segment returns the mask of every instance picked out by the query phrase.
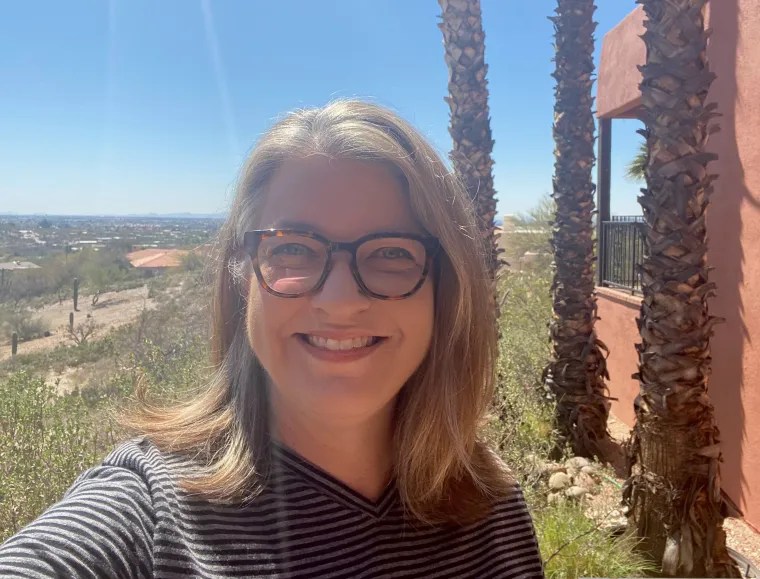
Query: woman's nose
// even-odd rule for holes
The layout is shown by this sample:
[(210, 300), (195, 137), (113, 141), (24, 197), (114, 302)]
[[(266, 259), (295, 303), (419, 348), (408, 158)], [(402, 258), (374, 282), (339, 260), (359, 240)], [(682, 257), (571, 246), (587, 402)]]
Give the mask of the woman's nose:
[(350, 256), (334, 255), (325, 281), (319, 292), (312, 296), (312, 302), (315, 306), (331, 314), (352, 313), (365, 309), (370, 305), (370, 298), (361, 291), (351, 271)]

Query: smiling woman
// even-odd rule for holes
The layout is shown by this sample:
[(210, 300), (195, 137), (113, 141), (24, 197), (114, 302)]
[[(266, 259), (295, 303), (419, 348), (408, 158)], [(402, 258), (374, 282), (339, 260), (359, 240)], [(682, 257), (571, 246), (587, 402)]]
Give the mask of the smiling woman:
[(64, 499), (0, 548), (0, 574), (4, 577), (403, 577), (479, 578), (543, 576), (532, 523), (520, 491), (506, 467), (477, 437), (493, 388), (495, 339), (487, 278), (471, 211), (461, 188), (432, 149), (410, 126), (386, 109), (353, 100), (288, 115), (260, 139), (245, 166), (227, 222), (220, 233), (212, 340), (215, 376), (199, 396), (181, 407), (157, 408), (146, 401), (124, 421), (137, 435), (76, 481)]

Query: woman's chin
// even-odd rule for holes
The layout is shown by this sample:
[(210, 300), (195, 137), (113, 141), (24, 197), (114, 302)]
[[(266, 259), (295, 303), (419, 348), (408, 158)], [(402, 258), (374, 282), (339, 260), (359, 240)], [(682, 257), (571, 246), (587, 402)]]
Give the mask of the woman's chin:
[(293, 386), (285, 397), (293, 404), (300, 406), (303, 412), (317, 416), (327, 416), (337, 419), (365, 418), (373, 415), (385, 408), (397, 395), (400, 388), (393, 389), (387, 384), (378, 383), (378, 376), (339, 377), (309, 373), (292, 382)]

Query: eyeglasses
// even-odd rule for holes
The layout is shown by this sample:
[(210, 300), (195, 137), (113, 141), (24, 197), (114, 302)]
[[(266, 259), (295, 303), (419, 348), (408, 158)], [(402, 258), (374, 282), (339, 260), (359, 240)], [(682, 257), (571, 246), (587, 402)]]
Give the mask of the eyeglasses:
[(431, 263), (439, 248), (439, 241), (434, 237), (411, 234), (389, 233), (374, 233), (351, 242), (333, 242), (316, 233), (289, 229), (270, 229), (245, 232), (244, 247), (251, 257), (257, 278), (264, 289), (274, 295), (286, 298), (297, 298), (318, 292), (324, 284), (331, 269), (333, 252), (346, 251), (351, 255), (350, 270), (361, 291), (374, 298), (386, 300), (399, 300), (412, 296), (422, 287), (428, 274)]

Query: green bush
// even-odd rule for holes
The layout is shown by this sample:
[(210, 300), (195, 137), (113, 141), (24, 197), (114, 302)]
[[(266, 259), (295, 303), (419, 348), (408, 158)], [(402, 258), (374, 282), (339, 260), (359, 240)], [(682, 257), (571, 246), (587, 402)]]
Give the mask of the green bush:
[(0, 310), (0, 328), (7, 339), (11, 338), (12, 333), (17, 332), (19, 340), (29, 340), (41, 337), (50, 329), (50, 325), (45, 319), (31, 311), (21, 308), (8, 309)]
[(585, 516), (582, 506), (567, 500), (532, 511), (542, 556), (545, 562), (545, 575), (547, 579), (576, 579), (580, 577), (597, 577), (614, 578), (650, 576), (657, 569), (637, 552), (635, 540), (629, 537), (612, 538), (607, 532), (597, 528), (595, 523)]
[(180, 264), (181, 271), (189, 272), (201, 270), (205, 267), (204, 257), (195, 251), (190, 251), (181, 257)]
[(493, 418), (488, 426), (487, 433), (491, 442), (529, 492), (535, 478), (537, 458), (546, 457), (555, 445), (553, 427), (553, 407), (544, 395), (541, 376), (550, 352), (548, 333), (548, 322), (551, 316), (550, 273), (547, 269), (533, 272), (507, 272), (500, 283), (500, 293), (503, 299), (501, 308), (499, 356), (497, 368), (497, 390), (492, 411)]
[(50, 505), (60, 499), (65, 491), (82, 471), (98, 462), (112, 444), (107, 427), (99, 432), (94, 426), (80, 396), (57, 396), (53, 386), (22, 372), (0, 379), (0, 542), (5, 540), (44, 511)]

